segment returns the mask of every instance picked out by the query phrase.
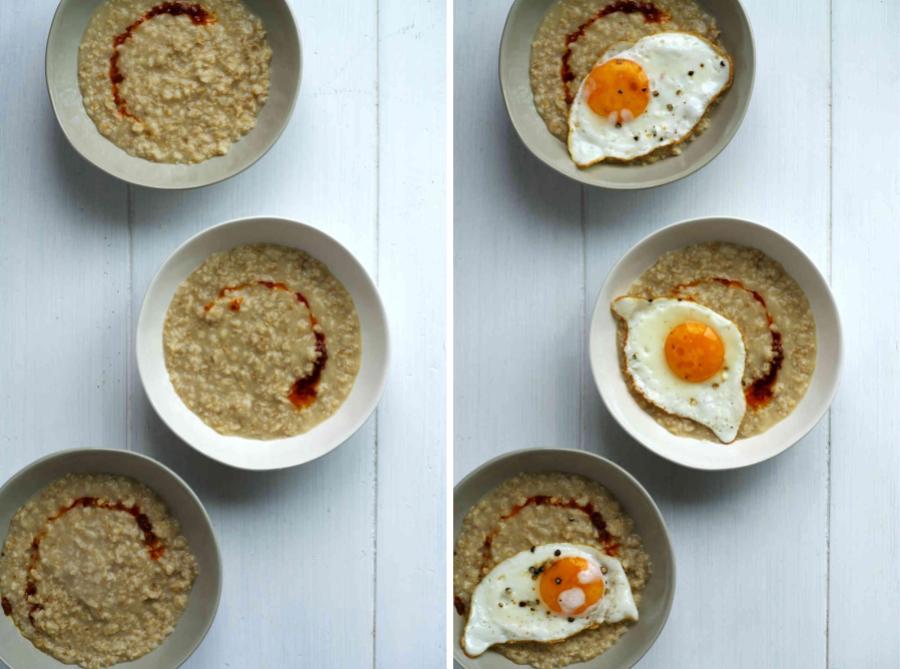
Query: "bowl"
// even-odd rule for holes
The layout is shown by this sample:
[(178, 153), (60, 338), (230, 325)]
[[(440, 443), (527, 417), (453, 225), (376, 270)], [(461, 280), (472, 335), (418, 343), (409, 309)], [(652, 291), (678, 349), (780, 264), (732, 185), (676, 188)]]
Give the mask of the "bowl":
[[(506, 480), (520, 473), (561, 472), (580, 475), (601, 484), (612, 494), (631, 517), (651, 559), (653, 572), (644, 591), (639, 610), (640, 618), (608, 651), (590, 661), (568, 665), (572, 669), (623, 669), (634, 666), (654, 643), (667, 621), (675, 592), (675, 562), (668, 530), (658, 508), (645, 488), (625, 470), (609, 460), (585, 451), (561, 449), (527, 449), (504, 454), (485, 463), (465, 477), (454, 489), (454, 546), (458, 537), (464, 516), (479, 500)], [(455, 661), (465, 669), (517, 669), (521, 666), (490, 650), (475, 659), (464, 654), (459, 643), (466, 620), (454, 611), (452, 641)]]
[[(252, 217), (225, 222), (201, 232), (184, 243), (166, 260), (147, 290), (137, 324), (136, 351), (139, 374), (148, 398), (160, 418), (183, 440), (198, 451), (219, 462), (238, 468), (252, 470), (270, 470), (296, 466), (326, 454), (344, 442), (358, 430), (374, 410), (382, 394), (388, 370), (389, 340), (386, 315), (376, 287), (362, 266), (345, 247), (328, 235), (303, 223), (276, 217)], [(212, 253), (251, 243), (270, 243), (301, 249), (325, 264), (350, 293), (359, 317), (362, 341), (362, 351), (360, 369), (350, 394), (336, 413), (305, 433), (291, 437), (269, 440), (257, 440), (220, 434), (206, 424), (184, 404), (174, 390), (165, 365), (163, 346), (163, 327), (168, 307), (177, 287)]]
[(46, 81), (52, 107), (63, 133), (76, 151), (101, 170), (132, 184), (163, 189), (186, 189), (213, 184), (235, 175), (252, 165), (267, 152), (279, 137), (290, 119), (299, 87), (302, 61), (300, 39), (288, 2), (284, 0), (242, 0), (249, 10), (262, 20), (273, 53), (270, 69), (270, 94), (257, 119), (256, 127), (231, 146), (227, 154), (194, 165), (157, 163), (130, 155), (101, 134), (84, 109), (78, 78), (78, 52), (82, 36), (94, 11), (104, 0), (62, 0), (57, 8), (48, 36), (45, 61)]
[(525, 146), (541, 161), (568, 177), (585, 184), (613, 189), (637, 189), (658, 186), (684, 177), (700, 169), (722, 151), (738, 130), (749, 104), (753, 86), (755, 65), (752, 33), (746, 14), (738, 0), (698, 0), (700, 6), (715, 18), (721, 32), (721, 40), (734, 60), (734, 80), (731, 89), (725, 93), (710, 113), (710, 127), (696, 138), (682, 145), (682, 153), (645, 165), (601, 163), (585, 169), (578, 168), (570, 158), (566, 146), (548, 131), (534, 104), (529, 75), (531, 44), (542, 19), (557, 0), (516, 0), (510, 9), (500, 43), (499, 68), (501, 91), (512, 123)]
[[(841, 362), (841, 328), (837, 308), (827, 282), (810, 259), (791, 241), (763, 225), (740, 219), (716, 217), (680, 222), (661, 229), (640, 241), (613, 267), (600, 290), (592, 316), (589, 339), (590, 363), (596, 385), (609, 412), (633, 438), (655, 453), (671, 461), (696, 469), (733, 469), (761, 462), (784, 451), (810, 431), (827, 411), (837, 389)], [(620, 368), (616, 339), (616, 321), (610, 310), (611, 300), (626, 293), (632, 282), (665, 252), (705, 241), (721, 241), (756, 248), (784, 266), (807, 296), (816, 323), (817, 339), (816, 368), (806, 394), (789, 415), (761, 434), (724, 445), (671, 434), (641, 408), (630, 393)]]
[[(199, 572), (190, 594), (188, 605), (172, 633), (153, 651), (134, 661), (115, 665), (124, 669), (174, 669), (183, 664), (203, 640), (214, 619), (220, 599), (222, 584), (222, 565), (212, 524), (200, 501), (185, 482), (170, 469), (149, 457), (125, 450), (93, 449), (77, 449), (58, 452), (37, 460), (26, 466), (0, 487), (0, 530), (4, 543), (12, 517), (29, 498), (54, 481), (69, 473), (105, 473), (129, 476), (147, 485), (161, 497), (172, 514), (176, 517), (198, 563)], [(71, 667), (38, 650), (21, 634), (8, 617), (2, 616), (0, 620), (0, 659), (11, 669), (61, 669)]]

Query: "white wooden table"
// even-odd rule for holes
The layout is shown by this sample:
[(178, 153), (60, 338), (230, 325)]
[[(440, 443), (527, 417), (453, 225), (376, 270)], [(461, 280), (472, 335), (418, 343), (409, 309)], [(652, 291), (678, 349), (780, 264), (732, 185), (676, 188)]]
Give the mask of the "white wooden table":
[[(505, 114), (497, 80), (498, 43), (509, 2), (457, 0), (455, 11), (455, 480), (497, 453), (530, 446), (579, 447), (610, 457), (637, 476), (657, 500), (672, 532), (678, 568), (677, 594), (668, 626), (640, 667), (721, 669), (770, 667), (893, 668), (900, 666), (900, 445), (900, 232), (900, 132), (897, 127), (900, 98), (900, 3), (871, 0), (745, 0), (756, 40), (757, 78), (751, 108), (736, 138), (712, 164), (684, 181), (646, 192), (615, 192), (578, 186), (544, 167), (522, 147)], [(586, 342), (593, 301), (610, 266), (636, 241), (667, 222), (720, 213), (761, 221), (793, 238), (830, 278), (842, 316), (846, 346), (842, 386), (829, 416), (802, 442), (773, 460), (740, 472), (696, 473), (664, 461), (630, 440), (603, 408), (588, 367)]]
[[(55, 124), (44, 85), (44, 44), (56, 2), (0, 2), (0, 293), (4, 305), (0, 317), (0, 481), (41, 455), (72, 447), (126, 448), (146, 453), (175, 468), (198, 493), (213, 518), (221, 546), (225, 578), (222, 604), (208, 638), (186, 666), (194, 668), (371, 667), (434, 667), (443, 663), (445, 644), (442, 588), (424, 598), (444, 578), (445, 382), (445, 9), (442, 2), (319, 0), (292, 3), (304, 43), (304, 76), (293, 120), (278, 144), (256, 166), (226, 183), (192, 192), (160, 192), (130, 187), (94, 169), (73, 152)], [(344, 242), (377, 279), (388, 312), (392, 335), (392, 367), (386, 393), (377, 413), (355, 437), (328, 456), (300, 468), (276, 473), (246, 473), (226, 468), (195, 453), (165, 428), (148, 404), (137, 376), (133, 350), (134, 326), (145, 289), (164, 258), (186, 238), (216, 222), (259, 213), (288, 216), (316, 225)]]

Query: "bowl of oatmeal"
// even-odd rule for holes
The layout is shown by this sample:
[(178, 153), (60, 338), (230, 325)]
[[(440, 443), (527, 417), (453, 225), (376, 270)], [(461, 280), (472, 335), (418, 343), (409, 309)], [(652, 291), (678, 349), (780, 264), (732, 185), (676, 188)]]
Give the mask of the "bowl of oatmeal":
[[(609, 669), (633, 666), (652, 646), (666, 622), (674, 596), (676, 567), (665, 521), (647, 491), (621, 467), (604, 458), (583, 451), (559, 449), (528, 449), (505, 454), (485, 463), (462, 480), (454, 490), (453, 640), (455, 661), (466, 669), (511, 669), (520, 665), (549, 669), (571, 666), (586, 669)], [(464, 634), (475, 618), (479, 586), (516, 556), (539, 555), (545, 546), (559, 548), (550, 554), (565, 560), (566, 547), (576, 546), (601, 553), (622, 568), (637, 611), (633, 619), (595, 624), (553, 642), (511, 641), (494, 645), (473, 658), (463, 647)], [(556, 616), (540, 601), (512, 602), (515, 618), (524, 619), (529, 638), (537, 638)], [(502, 613), (508, 602), (500, 601), (485, 608)], [(506, 574), (506, 582), (516, 589), (515, 574)], [(543, 569), (532, 570), (534, 579), (544, 579)], [(602, 598), (616, 592), (609, 587)], [(550, 574), (554, 566), (542, 565)], [(570, 618), (563, 625), (578, 623)]]
[(377, 289), (360, 263), (337, 241), (311, 226), (285, 219), (264, 217), (235, 220), (209, 228), (184, 243), (166, 261), (148, 288), (138, 321), (136, 347), (138, 368), (148, 399), (161, 418), (180, 438), (205, 455), (234, 467), (257, 470), (295, 466), (322, 456), (348, 439), (372, 414), (382, 393), (388, 368), (389, 347), (386, 317)]
[(221, 563), (212, 525), (200, 501), (183, 480), (166, 467), (148, 457), (123, 450), (83, 449), (57, 452), (27, 465), (0, 488), (0, 533), (3, 539), (0, 561), (0, 659), (12, 669), (54, 669), (75, 664), (90, 669), (114, 666), (175, 668), (181, 665), (202, 641), (215, 616), (221, 592)]
[(632, 248), (612, 270), (601, 288), (593, 314), (589, 338), (590, 362), (596, 385), (608, 410), (631, 436), (652, 451), (672, 461), (697, 469), (729, 469), (755, 464), (783, 452), (810, 431), (826, 413), (836, 391), (840, 371), (842, 343), (839, 315), (827, 282), (814, 263), (796, 245), (770, 228), (740, 219), (708, 218), (676, 223), (648, 236)]
[(253, 164), (274, 144), (290, 119), (300, 80), (301, 52), (299, 36), (288, 4), (282, 1), (244, 0), (213, 0), (158, 2), (154, 0), (61, 0), (52, 24), (47, 42), (46, 75), (51, 104), (65, 136), (82, 156), (104, 171), (133, 184), (159, 188), (189, 188), (211, 184), (234, 175)]
[[(655, 0), (649, 3), (626, 0), (517, 0), (511, 7), (501, 40), (499, 66), (501, 89), (511, 121), (523, 143), (539, 160), (569, 177), (586, 184), (617, 189), (649, 188), (680, 179), (703, 167), (722, 151), (737, 131), (749, 106), (754, 76), (754, 47), (749, 23), (739, 0)], [(611, 99), (599, 94), (611, 86)], [(716, 81), (705, 79), (721, 73)]]

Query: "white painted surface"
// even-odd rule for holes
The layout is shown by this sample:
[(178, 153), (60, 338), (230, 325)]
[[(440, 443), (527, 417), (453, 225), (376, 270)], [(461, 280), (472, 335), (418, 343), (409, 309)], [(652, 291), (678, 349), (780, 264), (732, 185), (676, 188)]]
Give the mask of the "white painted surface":
[[(900, 452), (897, 448), (900, 348), (897, 210), (900, 206), (900, 134), (895, 126), (900, 92), (897, 35), (900, 28), (900, 5), (888, 2), (746, 0), (758, 55), (756, 87), (746, 121), (733, 142), (709, 167), (679, 183), (644, 192), (614, 192), (578, 186), (545, 168), (527, 153), (511, 128), (501, 101), (496, 72), (498, 42), (509, 3), (457, 0), (455, 14), (455, 480), (497, 453), (529, 446), (581, 447), (613, 458), (643, 482), (660, 505), (672, 533), (678, 565), (678, 585), (671, 621), (640, 667), (900, 667), (897, 621), (900, 610)], [(631, 441), (603, 408), (588, 368), (586, 341), (594, 299), (610, 266), (641, 237), (667, 223), (716, 213), (758, 220), (791, 237), (833, 280), (847, 341), (843, 384), (830, 416), (786, 454), (749, 469), (723, 473), (694, 472), (666, 462)]]
[[(0, 289), (5, 307), (0, 318), (1, 480), (38, 456), (60, 449), (83, 446), (127, 447), (154, 456), (178, 471), (203, 499), (217, 529), (224, 561), (225, 584), (221, 608), (210, 635), (186, 667), (360, 667), (439, 666), (445, 657), (442, 602), (421, 593), (439, 588), (444, 572), (444, 155), (444, 8), (441, 2), (420, 3), (411, 11), (399, 0), (294, 2), (294, 8), (304, 43), (304, 76), (294, 118), (279, 143), (253, 168), (228, 182), (198, 191), (167, 193), (129, 187), (95, 170), (73, 153), (56, 127), (43, 84), (43, 48), (54, 5), (48, 2), (0, 4), (0, 202)], [(380, 410), (352, 440), (321, 460), (289, 471), (256, 475), (226, 468), (195, 453), (170, 433), (152, 412), (141, 389), (133, 358), (133, 328), (146, 286), (165, 257), (187, 237), (218, 221), (259, 213), (282, 215), (314, 224), (342, 241), (378, 279), (392, 329), (392, 371)]]

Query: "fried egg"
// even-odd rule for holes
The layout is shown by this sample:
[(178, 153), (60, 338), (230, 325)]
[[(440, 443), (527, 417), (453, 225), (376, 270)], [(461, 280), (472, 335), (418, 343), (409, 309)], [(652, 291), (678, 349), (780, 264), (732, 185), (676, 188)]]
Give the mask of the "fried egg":
[(613, 312), (625, 321), (627, 330), (624, 352), (626, 368), (636, 390), (650, 402), (668, 413), (687, 418), (706, 426), (723, 442), (728, 443), (735, 439), (746, 409), (742, 380), (746, 357), (744, 342), (739, 328), (731, 321), (705, 306), (692, 301), (666, 298), (649, 300), (635, 297), (622, 297), (613, 302)]
[(607, 159), (631, 161), (662, 147), (679, 143), (689, 137), (712, 103), (732, 84), (732, 60), (706, 40), (688, 33), (664, 32), (643, 38), (623, 50), (605, 54), (581, 83), (569, 111), (568, 151), (578, 167), (586, 167)]
[(470, 605), (470, 612), (461, 641), (462, 648), (471, 658), (480, 655), (493, 645), (516, 641), (552, 642), (561, 640), (605, 622), (617, 622), (627, 619), (638, 620), (638, 613), (627, 577), (620, 562), (594, 547), (564, 543), (556, 543), (533, 547), (499, 563), (475, 586)]

